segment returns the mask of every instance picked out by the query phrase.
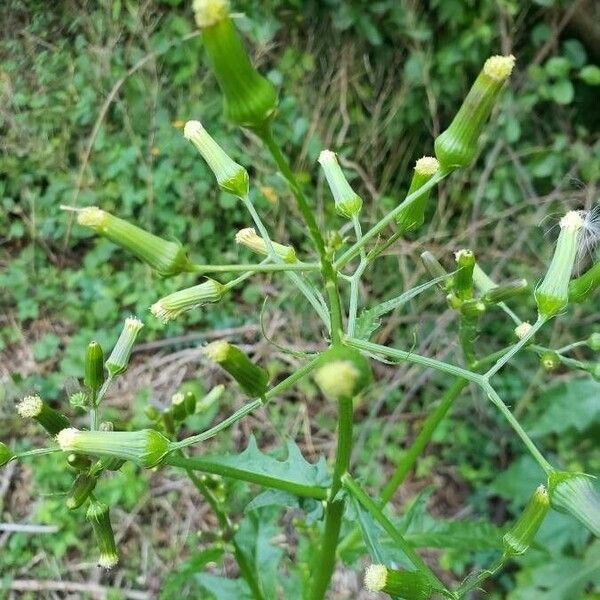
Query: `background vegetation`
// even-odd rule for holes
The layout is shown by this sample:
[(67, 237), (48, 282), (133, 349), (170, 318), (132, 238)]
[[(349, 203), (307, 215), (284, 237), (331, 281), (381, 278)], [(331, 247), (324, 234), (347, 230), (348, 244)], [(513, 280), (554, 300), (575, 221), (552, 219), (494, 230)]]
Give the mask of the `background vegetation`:
[[(316, 344), (304, 307), (287, 286), (263, 276), (213, 310), (199, 310), (165, 328), (146, 312), (155, 298), (193, 282), (187, 275), (162, 282), (107, 241), (89, 237), (58, 205), (98, 205), (166, 236), (186, 240), (195, 262), (225, 262), (238, 256), (233, 234), (248, 223), (242, 208), (216, 188), (203, 162), (184, 142), (181, 129), (187, 118), (200, 118), (233, 157), (248, 168), (256, 184), (254, 200), (296, 247), (303, 247), (306, 234), (290, 212), (289, 193), (257, 143), (222, 122), (220, 95), (204, 64), (188, 1), (181, 0), (74, 2), (7, 0), (0, 8), (0, 378), (0, 429), (3, 441), (21, 444), (25, 427), (14, 414), (14, 400), (33, 390), (60, 404), (82, 371), (83, 350), (92, 338), (110, 348), (126, 315), (144, 316), (143, 342), (128, 375), (109, 400), (114, 420), (145, 423), (144, 407), (165, 404), (184, 379), (209, 387), (221, 377), (204, 365), (197, 348), (205, 340), (224, 335), (247, 346), (276, 372), (294, 367), (294, 358), (258, 339), (257, 315), (267, 297), (264, 319), (267, 335), (280, 345)], [(427, 248), (449, 265), (453, 251), (468, 244), (494, 277), (539, 279), (552, 251), (545, 234), (567, 208), (589, 208), (598, 201), (600, 155), (598, 103), (600, 38), (593, 2), (492, 0), (380, 0), (249, 0), (236, 3), (242, 28), (254, 41), (255, 61), (282, 90), (277, 128), (302, 179), (318, 184), (313, 206), (332, 229), (338, 226), (315, 164), (319, 151), (328, 146), (338, 151), (365, 200), (367, 218), (375, 221), (403, 196), (413, 160), (432, 151), (432, 139), (447, 123), (484, 60), (489, 54), (514, 52), (518, 71), (487, 137), (478, 164), (440, 187), (436, 210), (420, 237), (394, 246), (370, 276), (371, 293), (382, 294), (423, 277), (417, 256)], [(50, 598), (108, 592), (112, 598), (169, 596), (183, 585), (189, 598), (200, 597), (193, 569), (211, 561), (211, 517), (189, 486), (168, 472), (142, 477), (129, 465), (111, 481), (123, 566), (108, 574), (96, 570), (89, 559), (89, 538), (64, 506), (65, 481), (57, 459), (49, 457), (32, 469), (14, 465), (0, 472), (0, 592)], [(486, 563), (487, 540), (521, 508), (537, 481), (536, 469), (498, 415), (474, 392), (465, 393), (412, 478), (398, 492), (394, 505), (430, 522), (446, 567), (460, 580), (474, 565)], [(536, 370), (535, 357), (523, 356), (499, 384), (538, 442), (571, 470), (600, 472), (600, 383)], [(563, 600), (599, 597), (600, 547), (578, 523), (554, 513), (538, 537), (539, 546), (488, 587), (492, 598)], [(366, 396), (357, 430), (360, 450), (383, 457), (384, 468), (361, 472), (366, 485), (380, 486), (445, 385), (432, 374), (404, 366), (380, 370), (380, 385)], [(308, 382), (302, 391), (245, 422), (218, 442), (223, 449), (243, 448), (252, 429), (266, 449), (287, 434), (296, 438), (308, 457), (332, 451), (332, 414)], [(407, 310), (391, 316), (376, 341), (397, 341), (432, 356), (453, 356), (456, 326), (441, 297), (430, 293)], [(552, 330), (555, 344), (588, 336), (599, 315), (575, 309)], [(479, 547), (460, 545), (460, 522), (466, 507), (481, 524)], [(359, 596), (356, 570), (337, 573), (338, 598)], [(10, 532), (11, 521), (55, 526), (34, 535)], [(241, 512), (249, 495), (228, 485), (227, 494)], [(278, 537), (281, 553), (291, 532), (284, 524), (264, 534)], [(509, 322), (503, 333), (495, 320), (479, 342), (492, 351), (486, 333), (512, 335)], [(231, 393), (222, 400), (221, 409), (228, 413), (240, 400)], [(43, 588), (51, 580), (58, 591)]]

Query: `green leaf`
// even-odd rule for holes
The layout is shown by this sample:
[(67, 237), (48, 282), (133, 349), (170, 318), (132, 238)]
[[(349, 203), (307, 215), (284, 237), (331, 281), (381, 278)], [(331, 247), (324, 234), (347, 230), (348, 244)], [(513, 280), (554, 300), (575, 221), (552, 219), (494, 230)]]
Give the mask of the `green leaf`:
[(245, 508), (245, 512), (255, 511), (268, 506), (276, 506), (288, 508), (296, 508), (306, 511), (306, 523), (311, 524), (323, 517), (323, 504), (315, 499), (309, 498), (301, 498), (283, 490), (265, 490), (253, 499)]
[(534, 459), (529, 456), (524, 455), (512, 463), (508, 469), (500, 473), (489, 487), (489, 491), (496, 494), (509, 501), (514, 511), (525, 505), (532, 492), (540, 483), (544, 483), (546, 478), (544, 473)]
[(253, 600), (253, 597), (245, 580), (241, 579), (230, 579), (207, 573), (203, 573), (196, 576), (196, 580), (200, 586), (208, 592), (217, 600)]
[(571, 430), (582, 432), (594, 424), (600, 421), (600, 383), (589, 379), (579, 379), (565, 383), (561, 383), (540, 394), (539, 403), (540, 412), (533, 424), (529, 429), (529, 434), (533, 437), (539, 437), (553, 433), (558, 434)]
[(502, 549), (502, 530), (484, 521), (457, 521), (433, 521), (427, 531), (406, 534), (406, 538), (417, 548), (426, 548), (455, 549), (462, 551), (472, 552)]
[(571, 103), (574, 97), (574, 89), (573, 85), (570, 80), (566, 79), (561, 79), (552, 84), (550, 88), (551, 94), (556, 103), (563, 105), (566, 105)]
[(218, 548), (214, 548), (197, 553), (180, 565), (176, 572), (169, 575), (163, 583), (160, 596), (160, 600), (168, 600), (175, 597), (181, 593), (182, 587), (192, 581), (195, 577), (208, 563), (217, 561), (223, 555), (223, 550)]

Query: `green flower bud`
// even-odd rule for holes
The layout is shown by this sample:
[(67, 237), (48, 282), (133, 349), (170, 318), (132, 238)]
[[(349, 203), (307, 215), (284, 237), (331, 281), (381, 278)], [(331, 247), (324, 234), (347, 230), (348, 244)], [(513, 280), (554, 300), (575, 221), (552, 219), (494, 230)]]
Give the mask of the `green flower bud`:
[(546, 319), (552, 318), (562, 311), (567, 306), (569, 298), (568, 289), (578, 249), (578, 244), (581, 231), (584, 225), (584, 220), (581, 215), (580, 211), (570, 211), (560, 220), (560, 231), (552, 260), (544, 279), (535, 291), (535, 297), (540, 316)]
[(86, 471), (90, 469), (91, 465), (91, 460), (88, 458), (79, 454), (74, 453), (70, 453), (66, 459), (69, 466), (77, 471)]
[(261, 128), (269, 121), (277, 106), (277, 93), (272, 84), (255, 70), (250, 61), (246, 51), (229, 16), (229, 4), (224, 0), (194, 0), (193, 6), (196, 22), (202, 30), (202, 36), (209, 65), (217, 80), (224, 97), (224, 112), (227, 119), (235, 124), (251, 128)]
[(225, 390), (225, 385), (219, 384), (210, 390), (204, 397), (197, 401), (195, 411), (196, 413), (201, 414), (205, 413), (208, 410), (217, 402), (221, 399)]
[(600, 332), (593, 332), (588, 338), (586, 342), (586, 345), (592, 350), (597, 352), (600, 351)]
[(600, 286), (600, 262), (597, 262), (582, 275), (572, 280), (569, 285), (569, 301), (577, 303), (582, 303), (594, 294), (594, 293)]
[(569, 513), (580, 521), (596, 536), (600, 538), (600, 495), (593, 484), (593, 478), (585, 473), (554, 472), (549, 475), (549, 491), (552, 507), (560, 511)]
[(358, 350), (345, 346), (334, 346), (322, 354), (318, 366), (314, 372), (314, 379), (320, 389), (325, 396), (332, 399), (347, 398), (352, 398), (358, 395), (371, 381), (372, 373), (369, 359), (362, 355)]
[(150, 468), (159, 464), (169, 450), (169, 440), (157, 431), (150, 429), (128, 432), (82, 431), (72, 428), (61, 430), (57, 437), (57, 441), (62, 450), (66, 452), (76, 452), (88, 455), (129, 460), (143, 467)]
[[(396, 222), (402, 232), (413, 231), (422, 226), (424, 222), (424, 214), (426, 205), (431, 193), (430, 189), (418, 197), (400, 211), (396, 217)], [(411, 195), (419, 189), (432, 178), (439, 169), (439, 163), (437, 159), (428, 156), (424, 156), (416, 161), (414, 169), (413, 175), (407, 195)]]
[(150, 309), (153, 315), (164, 323), (167, 323), (185, 312), (192, 310), (208, 303), (213, 303), (221, 300), (226, 291), (225, 286), (213, 279), (207, 278), (204, 282), (198, 285), (180, 290), (162, 298), (152, 305)]
[(455, 253), (455, 259), (459, 268), (454, 276), (454, 286), (457, 296), (462, 300), (467, 300), (473, 297), (473, 272), (475, 264), (475, 257), (472, 251), (467, 249), (462, 249)]
[(87, 387), (96, 393), (100, 389), (105, 379), (104, 370), (104, 355), (101, 347), (97, 342), (93, 341), (87, 347), (85, 359), (85, 367), (84, 382)]
[(269, 376), (267, 371), (261, 367), (253, 363), (239, 348), (224, 341), (217, 341), (208, 345), (203, 349), (203, 353), (211, 360), (223, 368), (226, 372), (230, 374), (233, 378), (250, 397), (262, 397), (266, 393)]
[(486, 306), (482, 301), (474, 299), (469, 299), (471, 300), (462, 301), (459, 308), (462, 315), (470, 319), (477, 319), (484, 314), (486, 310)]
[(495, 304), (507, 301), (519, 296), (528, 291), (528, 283), (526, 279), (519, 279), (508, 283), (495, 286), (485, 293), (483, 300), (489, 303)]
[(91, 525), (96, 539), (99, 550), (99, 556), (98, 565), (109, 570), (117, 564), (119, 559), (112, 528), (110, 520), (110, 515), (108, 505), (93, 499), (90, 504), (86, 512), (86, 518)]
[(176, 392), (171, 398), (171, 407), (173, 416), (176, 420), (181, 421), (186, 418), (185, 395), (180, 392)]
[(362, 200), (352, 189), (341, 169), (334, 152), (327, 150), (323, 150), (320, 154), (318, 160), (323, 170), (329, 187), (334, 199), (336, 213), (342, 217), (350, 219), (358, 214), (362, 207)]
[(15, 456), (14, 454), (6, 444), (0, 442), (0, 467), (5, 465), (12, 460)]
[(379, 564), (369, 565), (366, 571), (364, 581), (365, 588), (369, 591), (376, 592), (383, 592), (393, 596), (397, 596), (407, 600), (428, 600), (434, 592), (428, 579), (425, 575), (418, 571), (410, 571), (389, 569), (383, 565)]
[(17, 405), (17, 411), (22, 418), (33, 418), (52, 436), (58, 434), (61, 430), (70, 427), (70, 422), (66, 416), (45, 404), (39, 396), (27, 396)]
[[(269, 251), (265, 240), (257, 234), (254, 228), (249, 227), (238, 231), (235, 238), (236, 243), (240, 244), (261, 255), (268, 255)], [(271, 243), (276, 254), (286, 263), (294, 263), (298, 261), (293, 247), (280, 244), (272, 241)]]
[(126, 371), (128, 366), (133, 346), (139, 332), (143, 327), (143, 323), (138, 319), (134, 317), (130, 317), (125, 320), (123, 328), (115, 345), (105, 365), (110, 377), (114, 377)]
[(435, 139), (435, 155), (444, 168), (466, 167), (473, 161), (477, 152), (477, 143), (499, 94), (505, 82), (512, 72), (515, 60), (513, 56), (493, 56), (487, 60), (460, 108), (449, 127)]
[(511, 557), (523, 554), (529, 548), (550, 508), (550, 500), (545, 486), (540, 485), (533, 494), (520, 517), (507, 532), (503, 537), (504, 553), (506, 557)]
[(199, 121), (188, 121), (184, 128), (184, 137), (192, 142), (198, 150), (214, 174), (221, 189), (234, 195), (243, 198), (247, 197), (249, 189), (249, 179), (246, 169), (232, 160), (208, 133)]
[(560, 366), (561, 362), (560, 357), (556, 352), (548, 351), (550, 352), (544, 352), (540, 357), (540, 363), (542, 367), (545, 370), (549, 372), (556, 370)]
[[(444, 268), (431, 252), (425, 251), (420, 256), (424, 266), (431, 278), (434, 279), (447, 276), (448, 272)], [(439, 283), (438, 286), (443, 290), (448, 288), (450, 280), (446, 280)]]
[(88, 498), (95, 488), (97, 482), (97, 478), (87, 473), (81, 472), (77, 476), (74, 481), (66, 501), (66, 505), (69, 510), (74, 510), (80, 507)]
[(82, 209), (77, 209), (77, 220), (80, 225), (87, 227), (128, 251), (147, 264), (162, 277), (168, 277), (188, 271), (191, 265), (181, 244), (163, 239), (107, 212), (96, 207), (89, 207)]

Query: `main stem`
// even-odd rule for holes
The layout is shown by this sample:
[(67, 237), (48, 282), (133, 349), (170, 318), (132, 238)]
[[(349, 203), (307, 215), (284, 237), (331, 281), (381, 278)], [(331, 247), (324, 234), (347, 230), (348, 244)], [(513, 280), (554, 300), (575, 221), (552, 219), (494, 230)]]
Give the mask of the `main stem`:
[(330, 490), (325, 513), (325, 526), (320, 545), (320, 549), (315, 558), (316, 563), (313, 578), (313, 583), (309, 598), (313, 600), (322, 600), (325, 596), (335, 567), (336, 557), (336, 552), (345, 504), (345, 499), (336, 497), (342, 485), (342, 477), (348, 470), (350, 462), (352, 443), (353, 409), (352, 399), (347, 397), (341, 397), (338, 402), (338, 435), (336, 455), (332, 484)]

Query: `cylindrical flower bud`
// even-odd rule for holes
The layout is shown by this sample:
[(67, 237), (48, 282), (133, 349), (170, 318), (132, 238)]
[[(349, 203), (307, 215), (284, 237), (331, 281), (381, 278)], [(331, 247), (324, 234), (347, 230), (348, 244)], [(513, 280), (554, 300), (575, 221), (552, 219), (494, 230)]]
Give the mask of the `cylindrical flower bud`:
[(498, 286), (479, 266), (476, 262), (473, 271), (473, 281), (475, 286), (481, 293), (484, 296), (490, 291)]
[(210, 390), (204, 397), (197, 401), (196, 405), (195, 412), (199, 414), (202, 414), (212, 407), (215, 403), (219, 401), (223, 395), (225, 391), (225, 385), (219, 384)]
[(27, 396), (21, 400), (17, 407), (17, 411), (22, 418), (34, 418), (49, 434), (53, 436), (57, 434), (63, 429), (70, 427), (70, 423), (67, 417), (61, 413), (50, 407), (38, 396)]
[(169, 440), (157, 431), (150, 429), (128, 432), (83, 431), (72, 428), (61, 430), (57, 437), (58, 444), (64, 452), (77, 452), (88, 455), (103, 457), (112, 457), (131, 461), (146, 468), (150, 468), (159, 464), (169, 450)]
[(248, 395), (252, 397), (262, 397), (266, 393), (269, 376), (267, 371), (261, 367), (253, 363), (239, 348), (224, 341), (216, 341), (206, 346), (203, 350), (204, 354), (211, 360), (220, 365), (226, 372), (230, 374), (233, 378)]
[(495, 304), (507, 301), (519, 296), (528, 291), (528, 283), (526, 279), (519, 279), (514, 281), (496, 286), (489, 290), (483, 297), (484, 301)]
[(187, 415), (186, 416), (185, 400), (185, 396), (182, 392), (178, 392), (173, 394), (171, 398), (171, 405), (173, 416), (176, 420), (181, 421), (185, 419)]
[(184, 249), (178, 242), (168, 241), (161, 238), (107, 212), (97, 207), (88, 207), (77, 211), (77, 220), (80, 225), (87, 227), (128, 251), (147, 264), (160, 275), (164, 277), (172, 276), (189, 270), (191, 266)]
[(198, 150), (214, 174), (221, 189), (241, 198), (247, 197), (249, 189), (249, 179), (246, 169), (231, 159), (208, 133), (199, 121), (188, 121), (184, 128), (184, 137), (192, 142)]
[(597, 262), (582, 275), (572, 280), (569, 285), (569, 301), (577, 303), (583, 302), (592, 296), (596, 290), (600, 287), (600, 262)]
[(586, 341), (586, 345), (592, 350), (596, 351), (596, 352), (600, 351), (600, 332), (595, 332), (590, 335)]
[(578, 250), (581, 231), (584, 225), (584, 220), (580, 211), (570, 211), (560, 220), (560, 231), (552, 260), (544, 279), (534, 292), (539, 314), (546, 319), (552, 318), (567, 306), (569, 298), (569, 285)]
[(66, 500), (67, 509), (74, 510), (80, 507), (88, 498), (95, 488), (97, 482), (97, 478), (85, 472), (81, 472), (77, 476), (74, 481)]
[(125, 321), (123, 328), (115, 345), (105, 365), (110, 377), (114, 377), (124, 372), (128, 366), (132, 349), (139, 332), (143, 327), (143, 323), (138, 319), (134, 317), (128, 317)]
[(383, 565), (379, 564), (369, 565), (366, 571), (364, 581), (365, 588), (369, 591), (386, 593), (392, 596), (400, 597), (406, 600), (427, 600), (431, 597), (433, 590), (430, 582), (424, 574), (418, 571), (397, 570), (389, 569)]
[(486, 311), (486, 307), (484, 303), (480, 300), (474, 299), (463, 301), (460, 305), (460, 311), (462, 315), (470, 319), (476, 319), (483, 315)]
[(225, 286), (212, 279), (208, 278), (203, 283), (187, 288), (180, 290), (162, 298), (152, 305), (150, 309), (153, 315), (164, 323), (167, 323), (185, 312), (192, 310), (208, 303), (218, 302), (224, 295), (226, 290)]
[(477, 152), (477, 143), (499, 94), (505, 82), (512, 72), (516, 58), (512, 56), (493, 56), (487, 60), (460, 108), (449, 127), (435, 139), (435, 154), (442, 166), (446, 168), (465, 167), (473, 161)]
[(2, 467), (13, 459), (15, 455), (6, 444), (0, 442), (0, 467)]
[(345, 346), (334, 346), (322, 354), (318, 366), (314, 372), (314, 379), (320, 389), (325, 396), (332, 399), (347, 398), (352, 398), (359, 394), (371, 381), (372, 374), (369, 359), (362, 355), (358, 350)]
[(318, 160), (322, 168), (334, 199), (336, 213), (341, 216), (350, 219), (358, 214), (362, 207), (362, 199), (354, 192), (341, 169), (334, 152), (327, 150), (323, 150), (320, 154)]
[(224, 112), (227, 119), (235, 124), (251, 128), (261, 128), (267, 123), (277, 107), (277, 93), (272, 84), (255, 70), (250, 61), (246, 51), (229, 16), (229, 3), (225, 0), (194, 0), (193, 6), (196, 22), (202, 30), (202, 36), (209, 64), (217, 80), (224, 98)]
[[(441, 277), (446, 277), (448, 273), (434, 255), (429, 251), (425, 251), (420, 256), (424, 266), (431, 278), (434, 279)], [(446, 280), (439, 283), (438, 286), (443, 290), (447, 289), (450, 280)]]
[(109, 570), (117, 564), (119, 559), (114, 536), (110, 520), (109, 506), (93, 498), (86, 512), (86, 517), (92, 526), (99, 550), (99, 558), (98, 565)]
[(532, 326), (529, 322), (525, 321), (515, 327), (514, 332), (517, 338), (521, 340), (527, 336), (532, 328)]
[(91, 466), (91, 461), (89, 458), (76, 453), (69, 453), (66, 459), (69, 466), (77, 471), (87, 471)]
[(93, 341), (88, 346), (86, 350), (84, 377), (84, 382), (87, 387), (94, 392), (97, 392), (101, 387), (105, 379), (104, 370), (104, 357), (102, 348), (97, 342)]
[(540, 485), (533, 494), (520, 517), (518, 519), (503, 537), (504, 553), (506, 557), (511, 557), (521, 555), (528, 549), (548, 512), (550, 507), (550, 500), (545, 486)]
[(194, 414), (196, 411), (197, 399), (195, 393), (191, 391), (187, 391), (185, 394), (185, 408), (187, 416)]
[(587, 474), (581, 473), (553, 472), (549, 477), (549, 492), (552, 505), (556, 509), (569, 513), (580, 521), (596, 536), (600, 538), (600, 495), (593, 484), (593, 478)]
[(467, 300), (473, 297), (473, 272), (475, 264), (475, 257), (472, 251), (468, 249), (462, 249), (455, 253), (455, 259), (459, 268), (454, 276), (454, 286), (457, 296), (462, 300)]
[[(269, 255), (269, 250), (264, 239), (257, 234), (254, 228), (248, 227), (238, 231), (235, 238), (236, 243), (240, 244), (261, 255)], [(288, 246), (275, 242), (271, 241), (275, 253), (284, 261), (288, 263), (293, 263), (297, 262), (295, 250), (292, 246)]]
[[(432, 191), (428, 190), (419, 196), (399, 212), (395, 219), (401, 232), (413, 231), (422, 226), (424, 222), (425, 207)], [(432, 178), (439, 169), (439, 163), (437, 159), (428, 156), (424, 156), (416, 161), (412, 178), (407, 195), (411, 195), (419, 189)]]
[(557, 353), (552, 351), (548, 351), (543, 353), (540, 357), (540, 364), (544, 370), (550, 372), (556, 370), (560, 366), (561, 362), (560, 357)]

